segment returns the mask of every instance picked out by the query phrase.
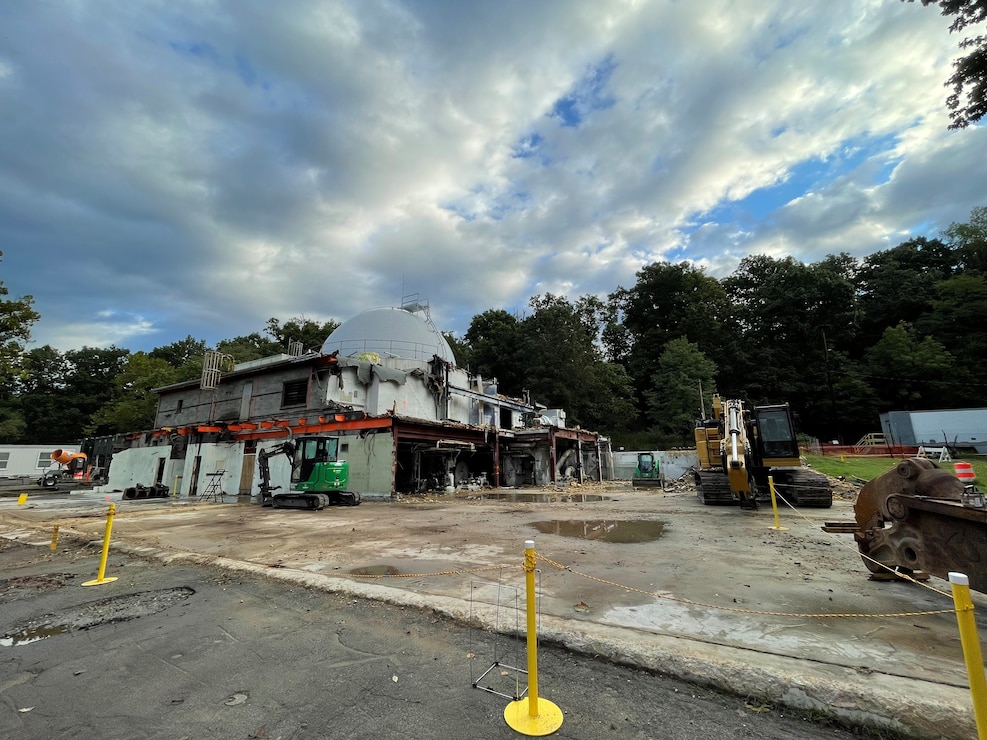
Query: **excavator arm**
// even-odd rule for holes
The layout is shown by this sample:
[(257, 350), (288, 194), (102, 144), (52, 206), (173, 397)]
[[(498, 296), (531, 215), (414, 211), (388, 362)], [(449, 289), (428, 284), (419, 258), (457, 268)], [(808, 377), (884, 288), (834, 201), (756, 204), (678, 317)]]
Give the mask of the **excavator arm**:
[(263, 506), (269, 506), (271, 502), (273, 491), (280, 490), (281, 486), (271, 486), (269, 459), (283, 453), (289, 459), (289, 465), (293, 463), (295, 448), (294, 442), (287, 441), (275, 447), (257, 450), (257, 459), (261, 481), (259, 486)]

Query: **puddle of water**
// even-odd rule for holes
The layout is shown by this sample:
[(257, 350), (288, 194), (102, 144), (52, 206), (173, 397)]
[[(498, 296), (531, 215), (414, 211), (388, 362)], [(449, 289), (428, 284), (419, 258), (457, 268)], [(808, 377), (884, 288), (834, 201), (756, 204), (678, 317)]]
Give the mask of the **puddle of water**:
[(636, 543), (653, 541), (659, 539), (663, 533), (666, 522), (638, 520), (546, 520), (532, 523), (541, 533), (614, 543)]
[(495, 492), (481, 494), (478, 498), (485, 500), (536, 503), (574, 503), (595, 502), (611, 500), (611, 497), (592, 494), (567, 494)]
[(57, 625), (47, 627), (24, 630), (10, 635), (6, 635), (0, 639), (0, 646), (5, 647), (9, 647), (17, 645), (23, 645), (42, 640), (55, 635), (65, 633), (73, 628), (68, 625)]
[(390, 565), (375, 565), (357, 568), (348, 571), (351, 575), (374, 576), (385, 576), (396, 575), (400, 573), (399, 569)]

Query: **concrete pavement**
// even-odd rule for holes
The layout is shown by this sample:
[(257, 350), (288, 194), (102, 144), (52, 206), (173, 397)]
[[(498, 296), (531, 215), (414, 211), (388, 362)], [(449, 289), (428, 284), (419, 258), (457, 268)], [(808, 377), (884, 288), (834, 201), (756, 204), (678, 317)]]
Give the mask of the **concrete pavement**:
[[(165, 562), (209, 563), (327, 590), (430, 609), (494, 629), (509, 630), (523, 623), (523, 542), (532, 538), (539, 557), (540, 638), (590, 655), (789, 706), (831, 714), (855, 724), (896, 730), (924, 737), (965, 738), (976, 736), (964, 663), (947, 583), (933, 578), (929, 586), (870, 581), (849, 537), (822, 533), (821, 522), (852, 517), (852, 504), (838, 500), (831, 510), (782, 511), (786, 532), (772, 529), (771, 512), (701, 506), (689, 492), (664, 494), (609, 485), (552, 492), (489, 492), (304, 512), (265, 509), (250, 503), (190, 503), (186, 500), (118, 501), (112, 551), (130, 551)], [(102, 536), (107, 503), (105, 494), (33, 495), (26, 506), (0, 499), (0, 535), (15, 539), (42, 542), (56, 523), (66, 535), (92, 540)], [(987, 597), (974, 594), (978, 626), (987, 628)]]

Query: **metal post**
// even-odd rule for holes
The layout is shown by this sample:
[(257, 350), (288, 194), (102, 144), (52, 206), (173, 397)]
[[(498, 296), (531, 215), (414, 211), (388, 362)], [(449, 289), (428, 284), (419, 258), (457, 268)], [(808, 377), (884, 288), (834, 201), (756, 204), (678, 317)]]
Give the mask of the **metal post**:
[(773, 478), (773, 476), (768, 476), (769, 487), (775, 524), (770, 529), (782, 531), (786, 531), (789, 529), (780, 525), (779, 515)]
[(951, 586), (972, 699), (979, 740), (987, 740), (987, 679), (985, 675), (981, 646), (978, 636), (974, 614), (974, 607), (970, 594), (968, 575), (951, 571), (948, 575)]
[(50, 545), (50, 549), (53, 553), (56, 551), (57, 547), (59, 529), (59, 525), (53, 525), (52, 537)]
[(108, 510), (102, 552), (97, 578), (83, 583), (82, 586), (92, 586), (115, 581), (116, 577), (105, 578), (104, 575), (108, 556), (113, 519), (116, 507), (111, 503)]
[(560, 708), (550, 701), (539, 698), (537, 674), (537, 630), (535, 592), (535, 553), (533, 540), (525, 540), (526, 603), (527, 625), (527, 647), (528, 697), (510, 703), (505, 709), (504, 716), (509, 726), (517, 732), (530, 736), (544, 736), (554, 732), (562, 725), (563, 717)]

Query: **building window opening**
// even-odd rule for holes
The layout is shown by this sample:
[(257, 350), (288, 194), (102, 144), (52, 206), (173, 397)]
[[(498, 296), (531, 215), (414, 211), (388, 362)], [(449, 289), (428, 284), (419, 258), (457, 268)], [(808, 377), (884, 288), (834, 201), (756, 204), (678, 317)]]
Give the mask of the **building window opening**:
[(4, 470), (8, 467), (10, 452), (0, 452), (0, 470)]
[(49, 468), (52, 464), (51, 453), (49, 452), (41, 452), (38, 459), (37, 466), (38, 469), (45, 469)]
[(177, 402), (175, 413), (177, 414), (182, 412), (184, 400), (180, 398)]
[(308, 380), (304, 380), (288, 381), (283, 384), (282, 402), (281, 407), (299, 406), (306, 404), (308, 385)]

